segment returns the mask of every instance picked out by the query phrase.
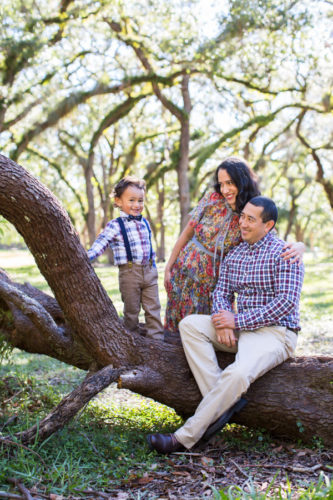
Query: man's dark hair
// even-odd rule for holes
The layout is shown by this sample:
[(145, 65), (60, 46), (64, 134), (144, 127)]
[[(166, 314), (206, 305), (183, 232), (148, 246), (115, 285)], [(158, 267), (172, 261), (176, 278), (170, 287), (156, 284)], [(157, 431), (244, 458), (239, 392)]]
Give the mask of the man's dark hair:
[(263, 207), (263, 210), (261, 214), (261, 218), (263, 222), (267, 222), (271, 220), (275, 221), (274, 222), (274, 226), (277, 221), (278, 217), (278, 210), (273, 200), (267, 197), (263, 196), (257, 196), (249, 200), (249, 204), (250, 203), (255, 206), (259, 207)]
[(220, 186), (218, 180), (218, 172), (222, 169), (226, 171), (234, 183), (238, 190), (238, 193), (236, 197), (236, 211), (240, 213), (248, 201), (252, 198), (260, 194), (260, 192), (256, 176), (250, 168), (245, 160), (235, 157), (228, 157), (218, 166), (215, 172), (214, 177), (215, 184), (214, 185), (216, 192), (220, 193)]
[(121, 196), (124, 192), (129, 186), (133, 186), (143, 190), (144, 192), (146, 188), (146, 184), (145, 181), (134, 176), (127, 176), (123, 178), (115, 185), (113, 192), (114, 197), (116, 197), (120, 198)]

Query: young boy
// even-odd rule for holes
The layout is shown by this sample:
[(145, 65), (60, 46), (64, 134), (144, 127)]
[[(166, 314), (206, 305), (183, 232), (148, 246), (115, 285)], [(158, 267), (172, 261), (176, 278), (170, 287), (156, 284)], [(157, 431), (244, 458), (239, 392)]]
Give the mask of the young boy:
[(89, 260), (92, 261), (102, 254), (109, 245), (112, 249), (114, 254), (114, 261), (119, 269), (119, 286), (124, 307), (124, 323), (127, 329), (132, 331), (138, 329), (139, 325), (138, 319), (141, 304), (145, 313), (147, 336), (154, 339), (163, 340), (163, 328), (160, 316), (160, 306), (157, 280), (158, 276), (155, 261), (155, 253), (152, 248), (151, 237), (151, 231), (148, 221), (141, 215), (144, 206), (145, 190), (145, 181), (132, 176), (127, 176), (120, 180), (114, 188), (115, 205), (120, 209), (120, 217), (109, 222), (88, 251)]

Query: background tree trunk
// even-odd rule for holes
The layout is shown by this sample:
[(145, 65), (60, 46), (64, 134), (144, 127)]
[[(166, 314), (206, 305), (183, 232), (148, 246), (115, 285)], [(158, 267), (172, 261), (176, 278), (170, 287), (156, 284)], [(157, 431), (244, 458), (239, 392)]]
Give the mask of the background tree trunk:
[[(15, 285), (21, 293), (15, 300), (8, 300), (8, 284), (13, 285), (3, 272), (0, 276), (0, 330), (13, 345), (31, 352), (44, 353), (73, 365), (92, 371), (98, 371), (107, 366), (111, 367), (110, 381), (116, 371), (120, 370), (119, 386), (152, 398), (174, 408), (180, 414), (188, 416), (193, 413), (201, 397), (187, 364), (181, 347), (169, 345), (156, 341), (147, 340), (139, 335), (126, 331), (119, 319), (114, 307), (93, 270), (67, 215), (51, 193), (19, 165), (0, 154), (0, 213), (13, 224), (22, 235), (34, 256), (38, 266), (54, 293), (56, 300), (47, 296), (29, 285)], [(247, 395), (250, 404), (234, 420), (242, 424), (266, 429), (276, 436), (311, 441), (315, 435), (329, 445), (333, 445), (333, 388), (331, 382), (333, 378), (333, 357), (291, 359), (267, 374), (252, 385)], [(41, 331), (42, 319), (40, 309), (45, 309), (54, 319), (52, 338)], [(231, 362), (234, 356), (218, 353), (222, 368)], [(70, 411), (70, 403), (65, 401), (61, 408), (64, 425)], [(105, 377), (101, 382), (96, 372), (98, 387), (105, 387)], [(33, 301), (28, 301), (31, 296), (42, 307), (36, 309)]]
[(189, 83), (190, 79), (189, 74), (183, 75), (181, 89), (182, 87), (183, 107), (183, 114), (180, 120), (181, 127), (180, 138), (180, 148), (179, 152), (180, 158), (177, 167), (178, 181), (178, 185), (180, 201), (181, 227), (181, 232), (187, 224), (190, 206), (190, 189), (188, 177), (189, 165), (190, 126), (191, 103), (189, 89)]

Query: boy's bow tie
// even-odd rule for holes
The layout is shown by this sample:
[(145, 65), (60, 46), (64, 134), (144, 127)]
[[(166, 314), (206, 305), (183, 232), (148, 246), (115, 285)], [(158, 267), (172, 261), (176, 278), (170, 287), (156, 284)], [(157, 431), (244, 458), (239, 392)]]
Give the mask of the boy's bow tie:
[(141, 221), (142, 219), (142, 215), (135, 216), (131, 215), (129, 215), (128, 218), (130, 220), (134, 220)]

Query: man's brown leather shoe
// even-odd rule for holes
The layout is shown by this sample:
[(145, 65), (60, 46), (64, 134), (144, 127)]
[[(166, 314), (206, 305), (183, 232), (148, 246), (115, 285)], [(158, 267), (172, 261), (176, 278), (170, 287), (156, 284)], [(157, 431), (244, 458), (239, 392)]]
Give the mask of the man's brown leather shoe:
[(161, 434), (157, 433), (155, 434), (151, 434), (147, 436), (147, 441), (149, 446), (151, 450), (154, 450), (162, 454), (167, 454), (172, 453), (177, 451), (181, 451), (185, 449), (182, 444), (178, 442), (174, 434)]

